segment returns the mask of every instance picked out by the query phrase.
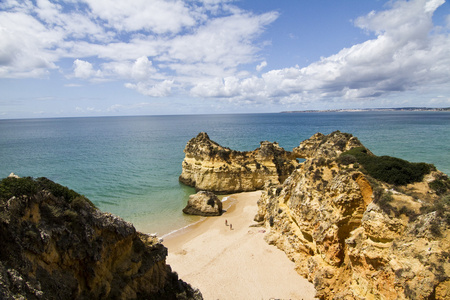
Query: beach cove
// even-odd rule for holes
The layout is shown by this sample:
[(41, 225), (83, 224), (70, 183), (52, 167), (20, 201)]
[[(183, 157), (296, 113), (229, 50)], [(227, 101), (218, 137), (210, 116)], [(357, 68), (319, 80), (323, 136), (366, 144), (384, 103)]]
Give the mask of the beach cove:
[[(434, 262), (448, 261), (448, 214), (445, 208), (449, 205), (446, 191), (450, 189), (448, 176), (426, 163), (413, 163), (386, 156), (369, 155), (355, 136), (335, 130), (328, 136), (318, 132), (293, 149), (294, 157), (304, 159), (286, 180), (271, 178), (264, 190), (254, 186), (246, 191), (260, 191), (234, 194), (238, 189), (219, 190), (231, 194), (223, 200), (225, 212), (221, 217), (188, 219), (189, 224), (170, 231), (149, 231), (138, 225), (137, 231), (150, 233), (151, 240), (138, 242), (163, 249), (164, 253), (157, 256), (164, 264), (168, 263), (178, 274), (170, 277), (175, 280), (179, 277), (204, 292), (205, 299), (311, 299), (315, 296), (323, 300), (332, 295), (365, 297), (369, 295), (382, 295), (388, 299), (414, 292), (427, 297), (435, 292), (437, 299), (447, 299), (449, 288), (446, 271)], [(242, 178), (259, 178), (248, 173), (263, 170), (265, 174), (272, 174), (265, 162), (276, 162), (276, 166), (286, 166), (290, 161), (278, 157), (284, 154), (275, 143), (261, 142), (261, 147), (250, 154), (243, 155), (237, 151), (222, 147), (209, 139), (191, 139), (184, 151), (186, 158), (182, 163), (183, 171), (194, 170), (188, 178), (194, 178), (193, 183), (202, 182), (202, 176), (214, 168), (225, 177)], [(371, 167), (366, 169), (367, 163), (375, 160), (384, 168), (396, 163), (403, 172), (382, 177)], [(184, 198), (172, 197), (163, 192), (164, 199), (151, 199), (166, 210), (171, 200), (185, 206)], [(410, 267), (418, 262), (422, 264), (409, 276), (402, 276), (401, 266)], [(128, 201), (120, 204), (133, 204), (136, 191), (128, 186)], [(360, 165), (374, 176), (375, 183), (368, 182)], [(67, 210), (62, 215), (58, 209), (51, 210), (49, 216), (58, 220)], [(199, 187), (191, 186), (184, 189), (186, 197)], [(185, 217), (181, 209), (169, 214), (176, 219), (179, 214)], [(124, 228), (131, 228), (131, 222), (123, 221)], [(48, 178), (38, 178), (39, 184), (48, 182)], [(312, 281), (316, 290), (305, 280), (302, 276)], [(175, 176), (159, 177), (162, 182)], [(166, 224), (170, 219), (161, 217), (161, 223)], [(159, 166), (177, 162), (171, 159)], [(115, 186), (123, 186), (122, 181), (115, 181)], [(422, 154), (415, 147), (411, 153)], [(420, 279), (425, 277), (430, 280), (425, 284)], [(48, 185), (44, 183), (43, 188), (47, 194)], [(141, 184), (148, 179), (140, 176)], [(400, 189), (393, 189), (393, 185), (400, 185)], [(381, 245), (372, 241), (386, 241)], [(35, 216), (25, 211), (22, 215)], [(185, 293), (196, 293), (188, 288)], [(285, 174), (277, 169), (278, 176)], [(168, 278), (164, 273), (159, 278)], [(121, 174), (126, 178), (131, 174)], [(138, 262), (132, 258), (131, 264)], [(220, 180), (212, 178), (209, 182)], [(71, 203), (69, 198), (64, 203)]]
[(257, 211), (257, 204), (261, 191), (235, 194), (228, 196), (224, 202), (225, 213), (221, 216), (207, 218), (189, 227), (165, 236), (163, 244), (168, 248), (169, 252), (167, 263), (177, 272), (181, 279), (200, 289), (205, 299), (314, 299), (315, 291), (314, 286), (296, 272), (294, 263), (288, 259), (284, 252), (264, 241), (265, 229), (262, 227), (250, 227), (254, 223), (253, 219)]
[(182, 210), (191, 194), (196, 190), (178, 182), (184, 155), (183, 150), (188, 140), (205, 130), (211, 138), (218, 143), (239, 151), (251, 151), (258, 147), (261, 141), (275, 142), (288, 151), (298, 146), (300, 142), (319, 132), (326, 134), (336, 130), (352, 133), (377, 155), (388, 155), (414, 162), (425, 162), (435, 164), (438, 169), (450, 175), (449, 159), (450, 112), (377, 112), (325, 112), (321, 113), (205, 115), (69, 118), (0, 120), (0, 172), (4, 178), (12, 172), (20, 176), (44, 177), (82, 193), (103, 211), (113, 213), (134, 224), (139, 231), (162, 236), (170, 232), (197, 222), (200, 218), (183, 214)]
[[(183, 171), (180, 180), (200, 190), (205, 189), (228, 193), (245, 192), (228, 197), (227, 216), (198, 227), (192, 236), (185, 236), (172, 246), (167, 245), (171, 252), (167, 260), (180, 274), (182, 278), (206, 293), (206, 299), (301, 299), (308, 296), (307, 286), (300, 282), (293, 283), (298, 277), (292, 270), (312, 282), (316, 291), (313, 295), (320, 299), (347, 299), (380, 298), (393, 299), (424, 298), (448, 299), (450, 288), (448, 277), (448, 261), (450, 213), (446, 213), (450, 204), (450, 178), (432, 165), (424, 163), (413, 163), (393, 157), (374, 155), (352, 134), (336, 131), (327, 135), (316, 133), (289, 153), (269, 142), (261, 142), (261, 147), (251, 152), (240, 152), (226, 148), (211, 140), (206, 133), (200, 133), (188, 142), (184, 151)], [(212, 207), (221, 207), (214, 195), (209, 198), (200, 193), (189, 199), (188, 206), (197, 209), (199, 214), (208, 215)], [(290, 260), (285, 260), (264, 243), (264, 240), (282, 250)], [(262, 182), (266, 182), (263, 192), (254, 192)], [(403, 267), (412, 271), (411, 276), (402, 276)], [(284, 170), (294, 169), (287, 179), (283, 179)], [(431, 253), (424, 258), (423, 253), (432, 249)], [(306, 159), (300, 164), (296, 159)]]

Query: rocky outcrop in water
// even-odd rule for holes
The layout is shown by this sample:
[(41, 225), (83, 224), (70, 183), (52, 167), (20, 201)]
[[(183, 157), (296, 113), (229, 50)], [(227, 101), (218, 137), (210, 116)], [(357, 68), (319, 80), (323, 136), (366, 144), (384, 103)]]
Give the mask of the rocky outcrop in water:
[(175, 299), (202, 299), (201, 294), (179, 279), (166, 263), (167, 249), (154, 237), (137, 232), (133, 225), (113, 215), (104, 213), (94, 207), (88, 199), (45, 178), (34, 179), (7, 177), (0, 182), (0, 299)]
[(190, 196), (187, 204), (183, 211), (185, 214), (207, 216), (220, 216), (222, 213), (222, 208), (223, 206), (221, 201), (214, 193), (206, 191), (202, 191)]
[(260, 147), (253, 151), (244, 152), (236, 151), (223, 147), (211, 140), (207, 134), (203, 132), (188, 142), (184, 150), (185, 156), (182, 166), (182, 172), (179, 178), (180, 182), (194, 187), (198, 190), (212, 191), (216, 193), (231, 193), (258, 190), (264, 188), (265, 184), (269, 183), (278, 184), (283, 182), (292, 172), (297, 167), (298, 163), (292, 153), (286, 151), (276, 143), (266, 142), (261, 142)]
[(269, 230), (265, 240), (281, 249), (295, 262), (298, 272), (314, 283), (319, 299), (450, 299), (450, 182), (447, 176), (428, 164), (414, 164), (394, 158), (375, 156), (350, 134), (335, 132), (329, 135), (317, 134), (292, 151), (298, 156), (306, 159), (283, 184), (272, 186), (265, 190), (258, 203), (259, 211), (254, 218)]

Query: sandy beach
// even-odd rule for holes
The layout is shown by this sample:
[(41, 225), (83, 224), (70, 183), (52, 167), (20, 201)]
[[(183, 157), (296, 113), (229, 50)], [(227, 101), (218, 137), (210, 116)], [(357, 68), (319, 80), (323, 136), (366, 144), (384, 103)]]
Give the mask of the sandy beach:
[[(294, 269), (294, 263), (290, 261), (282, 251), (268, 244), (264, 240), (265, 229), (260, 227), (248, 227), (254, 223), (253, 218), (257, 211), (257, 201), (261, 192), (250, 192), (231, 195), (224, 203), (225, 213), (219, 217), (211, 217), (183, 231), (165, 237), (164, 244), (169, 250), (167, 261), (183, 280), (200, 289), (205, 299), (314, 299), (315, 291), (313, 285), (296, 273)], [(232, 225), (232, 230), (225, 224), (225, 220)]]

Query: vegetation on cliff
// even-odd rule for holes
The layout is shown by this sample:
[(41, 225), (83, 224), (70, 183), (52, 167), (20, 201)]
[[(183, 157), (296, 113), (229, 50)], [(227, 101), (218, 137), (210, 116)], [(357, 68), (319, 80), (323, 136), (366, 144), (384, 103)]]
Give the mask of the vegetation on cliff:
[(356, 147), (341, 154), (339, 158), (340, 162), (347, 165), (351, 163), (359, 163), (363, 168), (364, 172), (376, 179), (390, 184), (401, 185), (422, 181), (424, 176), (436, 167), (432, 165), (424, 163), (412, 163), (398, 158), (387, 156), (376, 156), (368, 152), (365, 147)]
[(258, 202), (259, 212), (254, 218), (269, 230), (265, 240), (283, 250), (296, 264), (298, 272), (314, 283), (319, 299), (450, 299), (450, 179), (431, 165), (423, 163), (412, 163), (393, 157), (374, 155), (350, 134), (337, 131), (325, 136), (319, 133), (304, 141), (293, 151), (298, 157), (303, 157), (307, 160), (299, 166), (283, 184), (269, 187)]
[(0, 299), (11, 299), (201, 299), (201, 294), (179, 279), (166, 263), (167, 250), (156, 238), (137, 232), (133, 225), (111, 214), (102, 213), (85, 197), (69, 189), (44, 178), (23, 178), (7, 177), (0, 182), (0, 239), (2, 243), (0, 250)]
[(78, 203), (83, 202), (87, 203), (94, 208), (96, 206), (86, 197), (66, 187), (56, 183), (44, 177), (34, 179), (31, 177), (18, 178), (10, 176), (1, 180), (0, 185), (0, 200), (3, 201), (7, 200), (13, 197), (27, 196), (31, 196), (42, 190), (46, 190), (56, 197), (61, 197), (69, 203), (74, 202)]

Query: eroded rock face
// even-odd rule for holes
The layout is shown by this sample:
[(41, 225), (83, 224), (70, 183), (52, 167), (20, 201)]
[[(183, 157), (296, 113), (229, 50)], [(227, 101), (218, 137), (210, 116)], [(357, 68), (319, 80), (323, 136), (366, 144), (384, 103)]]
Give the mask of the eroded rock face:
[(292, 172), (298, 164), (295, 158), (290, 152), (286, 151), (276, 143), (266, 142), (261, 142), (260, 147), (254, 151), (244, 152), (235, 151), (221, 146), (210, 139), (206, 133), (202, 132), (188, 142), (184, 150), (185, 154), (185, 158), (182, 164), (182, 173), (179, 178), (180, 182), (194, 187), (198, 190), (212, 191), (216, 193), (230, 193), (248, 191), (252, 191), (264, 188), (265, 184), (269, 183), (278, 184), (283, 182)]
[(361, 142), (355, 137), (350, 134), (337, 131), (331, 134), (326, 136), (321, 133), (316, 133), (310, 138), (304, 141), (297, 147), (293, 149), (294, 155), (299, 158), (312, 159), (317, 158), (326, 159), (335, 158), (339, 156), (342, 152), (347, 151), (353, 148), (363, 146)]
[(0, 185), (0, 299), (7, 299), (202, 299), (201, 294), (186, 283), (181, 281), (166, 263), (167, 250), (156, 238), (137, 232), (133, 225), (113, 215), (104, 213), (97, 209), (85, 198), (44, 178), (34, 180), (30, 178), (5, 178)]
[(220, 216), (222, 213), (222, 203), (219, 199), (214, 193), (206, 191), (202, 191), (190, 196), (187, 204), (183, 211), (185, 214), (207, 216)]
[(430, 187), (438, 181), (448, 186), (449, 182), (447, 175), (435, 170), (426, 175), (422, 181), (399, 187), (394, 191), (392, 186), (368, 177), (357, 163), (343, 164), (337, 159), (343, 151), (362, 146), (356, 138), (338, 131), (326, 136), (318, 133), (295, 149), (295, 154), (308, 159), (281, 185), (269, 187), (263, 194), (258, 203), (259, 211), (254, 220), (263, 223), (270, 230), (265, 240), (281, 249), (295, 262), (298, 272), (315, 284), (318, 297), (322, 299), (450, 299), (450, 197), (441, 191), (439, 195)]

